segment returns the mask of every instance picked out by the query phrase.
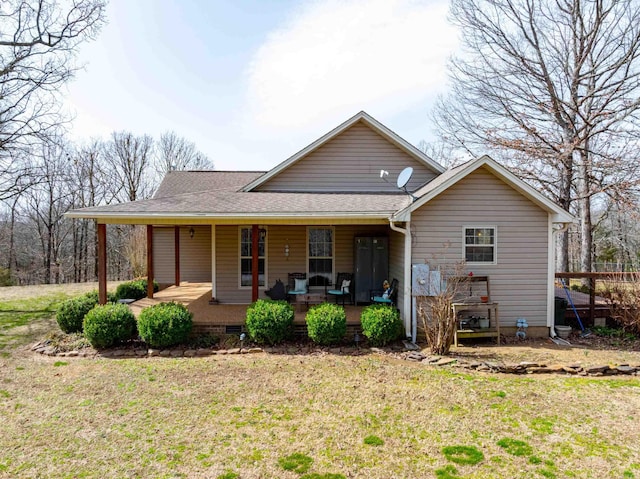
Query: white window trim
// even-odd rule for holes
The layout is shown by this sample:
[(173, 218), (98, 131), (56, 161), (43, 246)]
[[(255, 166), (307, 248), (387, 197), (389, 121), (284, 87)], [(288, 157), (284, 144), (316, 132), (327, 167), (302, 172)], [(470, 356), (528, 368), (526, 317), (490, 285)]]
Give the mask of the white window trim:
[[(238, 262), (237, 266), (238, 276), (238, 289), (245, 290), (251, 290), (253, 285), (245, 286), (242, 285), (242, 245), (241, 247), (242, 239), (242, 229), (251, 229), (253, 225), (240, 225), (238, 228), (237, 244), (238, 252)], [(269, 280), (268, 279), (268, 232), (266, 225), (260, 228), (267, 230), (267, 233), (265, 237), (265, 253), (264, 257), (265, 265), (265, 270), (264, 274), (265, 280), (265, 284), (262, 286), (259, 285), (259, 290), (263, 290), (268, 289)]]
[[(496, 265), (498, 262), (498, 229), (496, 225), (484, 225), (475, 224), (471, 225), (462, 225), (462, 258), (467, 265)], [(476, 229), (493, 229), (494, 234), (493, 235), (494, 240), (493, 247), (493, 262), (474, 262), (466, 261), (466, 230), (471, 228)]]
[[(335, 227), (326, 225), (315, 225), (313, 226), (307, 226), (306, 235), (306, 270), (307, 282), (310, 278), (309, 263), (310, 258), (309, 253), (309, 231), (312, 229), (330, 229), (332, 232), (332, 273), (332, 277), (330, 280), (330, 285), (333, 284), (335, 274), (335, 266), (336, 248), (335, 250), (336, 238)], [(313, 288), (321, 288), (317, 286), (313, 286)], [(321, 259), (324, 257), (316, 257)]]

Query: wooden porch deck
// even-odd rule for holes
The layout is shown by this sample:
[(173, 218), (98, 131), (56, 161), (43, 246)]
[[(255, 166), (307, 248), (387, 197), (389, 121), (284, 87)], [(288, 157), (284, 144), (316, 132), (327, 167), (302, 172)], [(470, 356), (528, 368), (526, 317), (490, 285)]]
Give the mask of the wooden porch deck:
[[(230, 330), (236, 331), (245, 324), (246, 311), (250, 304), (208, 304), (211, 297), (211, 283), (182, 283), (179, 287), (171, 286), (154, 294), (154, 299), (144, 298), (129, 305), (137, 318), (143, 308), (163, 302), (175, 301), (186, 305), (193, 314), (194, 330), (200, 332), (226, 333)], [(364, 306), (345, 305), (345, 310), (347, 317), (347, 324), (353, 328), (360, 325), (360, 316)], [(299, 327), (305, 325), (305, 319), (306, 311), (299, 312), (296, 308), (294, 320), (294, 325)]]

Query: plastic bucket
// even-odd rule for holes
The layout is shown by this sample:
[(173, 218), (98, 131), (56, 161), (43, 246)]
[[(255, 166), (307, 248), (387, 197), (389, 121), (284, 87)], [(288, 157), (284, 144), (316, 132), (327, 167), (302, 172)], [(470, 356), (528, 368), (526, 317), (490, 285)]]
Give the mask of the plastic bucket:
[(555, 329), (559, 337), (563, 339), (567, 339), (571, 333), (572, 329), (570, 326), (559, 325), (555, 325)]

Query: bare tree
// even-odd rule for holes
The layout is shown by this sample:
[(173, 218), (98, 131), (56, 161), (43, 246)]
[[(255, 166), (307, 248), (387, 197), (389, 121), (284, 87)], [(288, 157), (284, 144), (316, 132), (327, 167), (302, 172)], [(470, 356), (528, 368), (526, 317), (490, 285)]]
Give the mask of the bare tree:
[[(640, 3), (633, 0), (606, 2), (602, 0), (452, 0), (452, 20), (460, 27), (465, 53), (449, 63), (453, 90), (448, 98), (442, 98), (436, 109), (435, 118), (443, 138), (474, 156), (486, 150), (510, 164), (523, 179), (531, 182), (566, 209), (577, 211), (580, 218), (581, 247), (580, 260), (582, 271), (591, 271), (593, 247), (592, 199), (599, 195), (624, 196), (638, 184), (637, 154), (640, 102)], [(565, 234), (559, 247), (558, 268), (568, 268), (568, 238)]]
[(197, 150), (196, 145), (183, 137), (178, 136), (175, 132), (172, 131), (161, 134), (157, 147), (157, 159), (156, 170), (161, 178), (169, 171), (176, 170), (212, 170), (214, 166), (205, 154)]
[(152, 193), (155, 186), (149, 170), (152, 165), (153, 147), (153, 140), (149, 135), (137, 136), (129, 132), (114, 132), (109, 141), (104, 144), (104, 150), (105, 162), (109, 167), (114, 179), (111, 185), (113, 198), (118, 202), (131, 201), (148, 198)]
[(72, 76), (78, 67), (72, 60), (80, 44), (95, 37), (104, 22), (105, 10), (105, 0), (3, 0), (0, 4), (0, 199), (20, 192), (18, 186), (24, 182), (25, 175), (33, 175), (33, 170), (19, 150), (25, 151), (58, 128), (62, 119), (59, 108), (58, 91)]
[(70, 153), (67, 145), (61, 141), (57, 143), (43, 143), (40, 156), (41, 162), (39, 170), (41, 175), (40, 180), (26, 192), (26, 202), (27, 214), (36, 228), (41, 248), (42, 274), (43, 283), (58, 283), (64, 280), (62, 266), (61, 248), (70, 230), (69, 223), (63, 222), (64, 214), (71, 206), (71, 191), (68, 179), (68, 172), (70, 160)]

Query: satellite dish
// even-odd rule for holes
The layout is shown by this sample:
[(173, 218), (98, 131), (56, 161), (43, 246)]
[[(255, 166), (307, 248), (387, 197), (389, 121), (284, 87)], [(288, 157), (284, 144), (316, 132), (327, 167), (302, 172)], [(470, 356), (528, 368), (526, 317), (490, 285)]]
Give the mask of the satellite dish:
[(398, 176), (397, 181), (397, 187), (400, 189), (404, 189), (407, 184), (410, 180), (412, 176), (413, 172), (413, 168), (411, 167), (406, 167), (406, 168), (402, 170)]

